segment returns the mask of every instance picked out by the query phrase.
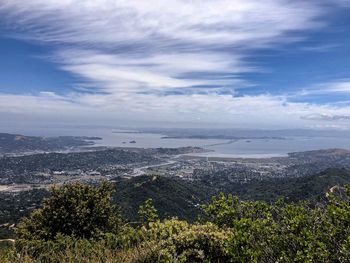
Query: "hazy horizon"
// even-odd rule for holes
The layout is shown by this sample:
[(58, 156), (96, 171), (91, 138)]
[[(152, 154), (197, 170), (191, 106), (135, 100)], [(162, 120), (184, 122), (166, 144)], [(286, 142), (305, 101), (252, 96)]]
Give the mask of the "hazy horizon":
[(296, 136), (307, 137), (331, 137), (348, 138), (349, 134), (347, 130), (323, 129), (269, 129), (237, 128), (230, 128), (216, 127), (214, 128), (189, 126), (179, 127), (163, 125), (159, 126), (123, 126), (101, 125), (57, 125), (49, 126), (34, 125), (30, 126), (15, 127), (7, 126), (1, 128), (0, 133), (19, 134), (29, 136), (46, 136), (50, 137), (61, 136), (98, 136), (99, 133), (108, 134), (115, 132), (135, 132), (161, 134), (165, 135), (181, 133), (191, 135), (206, 135), (210, 136), (227, 135), (246, 137), (255, 136), (281, 136), (292, 137)]

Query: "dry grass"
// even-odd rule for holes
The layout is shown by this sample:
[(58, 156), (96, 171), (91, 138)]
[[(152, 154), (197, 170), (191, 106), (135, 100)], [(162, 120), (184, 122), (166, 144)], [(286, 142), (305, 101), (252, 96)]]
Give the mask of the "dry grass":
[(53, 253), (43, 258), (38, 257), (37, 259), (32, 257), (24, 252), (21, 254), (17, 254), (13, 245), (8, 245), (10, 246), (0, 248), (0, 263), (70, 263), (84, 262), (89, 263), (130, 263), (147, 262), (147, 258), (149, 258), (149, 255), (153, 253), (157, 246), (137, 247), (132, 249), (116, 250), (107, 249), (103, 247), (98, 246), (91, 251), (87, 254), (86, 251), (82, 250), (78, 248), (67, 248), (66, 250), (59, 253)]

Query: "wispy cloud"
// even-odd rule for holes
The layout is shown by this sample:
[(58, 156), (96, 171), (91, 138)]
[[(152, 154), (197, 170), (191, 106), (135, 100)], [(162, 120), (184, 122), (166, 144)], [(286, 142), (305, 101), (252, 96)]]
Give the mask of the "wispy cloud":
[(64, 0), (66, 1), (41, 0), (25, 1), (13, 0), (0, 4), (0, 14), (13, 24), (16, 34), (31, 40), (57, 43), (57, 59), (63, 62), (62, 68), (87, 80), (98, 84), (99, 88), (112, 93), (111, 89), (119, 90), (142, 91), (146, 89), (183, 88), (202, 85), (235, 86), (237, 77), (209, 80), (204, 78), (200, 80), (191, 78), (191, 73), (199, 72), (205, 74), (225, 73), (236, 74), (258, 70), (244, 62), (245, 52), (259, 47), (263, 47), (281, 41), (288, 32), (313, 28), (320, 23), (316, 20), (322, 11), (317, 5), (303, 1), (268, 0), (263, 2), (255, 0), (241, 1), (222, 0), (216, 1), (181, 1), (169, 0), (165, 1), (107, 0), (84, 1)]
[[(304, 125), (308, 120), (299, 118), (318, 111), (331, 112), (340, 116), (350, 111), (346, 106), (341, 109), (327, 106), (317, 106), (304, 103), (289, 103), (285, 96), (261, 95), (235, 97), (235, 90), (254, 85), (242, 77), (243, 73), (262, 71), (262, 69), (247, 62), (249, 52), (263, 48), (270, 48), (287, 41), (294, 41), (296, 32), (314, 29), (323, 25), (322, 18), (324, 10), (317, 1), (257, 0), (219, 0), (215, 1), (205, 0), (186, 1), (182, 0), (143, 1), (135, 0), (62, 0), (0, 1), (0, 15), (3, 21), (13, 33), (14, 37), (51, 44), (55, 50), (49, 59), (57, 63), (60, 68), (79, 78), (79, 87), (59, 95), (47, 92), (31, 95), (18, 95), (0, 94), (0, 111), (18, 113), (29, 110), (35, 114), (41, 115), (73, 112), (78, 116), (89, 116), (98, 119), (107, 115), (112, 119), (127, 119), (136, 121), (142, 119), (157, 120), (220, 122), (229, 125), (253, 125), (257, 123), (279, 123), (280, 126), (293, 124)], [(335, 92), (347, 91), (347, 86), (332, 87)], [(174, 90), (184, 91), (177, 95)]]
[(322, 120), (329, 121), (335, 121), (350, 120), (350, 115), (338, 115), (320, 114), (312, 114), (304, 116), (300, 117), (303, 119), (310, 120), (319, 120), (324, 121)]
[(337, 48), (339, 48), (340, 45), (338, 44), (324, 44), (322, 45), (313, 45), (301, 47), (300, 50), (310, 52), (327, 52), (333, 50)]
[(339, 80), (326, 83), (318, 84), (303, 90), (296, 95), (300, 96), (321, 95), (330, 94), (335, 95), (337, 94), (350, 95), (350, 80), (345, 79), (343, 80)]

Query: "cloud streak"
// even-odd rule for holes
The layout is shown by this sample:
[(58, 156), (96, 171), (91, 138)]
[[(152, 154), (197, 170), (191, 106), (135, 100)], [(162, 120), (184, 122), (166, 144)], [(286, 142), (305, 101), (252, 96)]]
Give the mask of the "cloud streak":
[[(98, 119), (108, 115), (110, 120), (138, 120), (183, 121), (192, 122), (201, 121), (208, 123), (220, 122), (235, 126), (241, 125), (252, 126), (258, 122), (277, 123), (281, 126), (306, 125), (310, 118), (300, 118), (318, 111), (344, 116), (350, 112), (348, 108), (336, 108), (328, 105), (320, 106), (310, 105), (306, 103), (288, 103), (288, 97), (265, 94), (237, 97), (235, 91), (255, 85), (244, 78), (242, 74), (264, 70), (247, 62), (250, 52), (263, 48), (270, 48), (287, 41), (294, 41), (295, 33), (323, 26), (322, 17), (324, 10), (317, 1), (257, 0), (219, 0), (215, 1), (203, 0), (186, 1), (182, 0), (151, 0), (147, 1), (125, 0), (63, 0), (59, 1), (53, 0), (10, 1), (0, 0), (0, 16), (14, 37), (53, 45), (55, 51), (49, 59), (53, 61), (62, 69), (79, 78), (79, 82), (74, 84), (75, 88), (58, 95), (45, 91), (32, 95), (20, 95), (0, 94), (0, 111), (17, 113), (29, 110), (38, 116), (61, 113), (68, 115), (72, 112), (79, 118), (89, 116)], [(339, 92), (347, 90), (347, 86), (339, 86), (332, 91)]]
[(13, 24), (17, 34), (31, 40), (57, 43), (57, 60), (63, 61), (62, 68), (89, 81), (98, 82), (100, 90), (104, 88), (110, 93), (112, 85), (116, 90), (127, 89), (129, 84), (131, 91), (138, 90), (189, 87), (203, 85), (231, 86), (235, 88), (237, 76), (221, 79), (217, 77), (215, 81), (191, 79), (191, 73), (211, 74), (222, 73), (238, 74), (249, 72), (256, 69), (244, 62), (245, 52), (280, 41), (288, 32), (313, 28), (320, 23), (316, 20), (322, 11), (317, 5), (299, 1), (270, 0), (262, 2), (256, 0), (240, 1), (224, 0), (214, 1), (152, 0), (144, 2), (133, 0), (102, 0), (88, 1), (66, 0), (62, 1), (44, 0), (23, 1), (16, 0), (0, 3), (0, 14)]
[(337, 94), (350, 95), (350, 80), (344, 79), (346, 80), (340, 80), (327, 83), (320, 84), (313, 87), (308, 87), (310, 88), (306, 89), (299, 93), (299, 95), (303, 96), (314, 95)]

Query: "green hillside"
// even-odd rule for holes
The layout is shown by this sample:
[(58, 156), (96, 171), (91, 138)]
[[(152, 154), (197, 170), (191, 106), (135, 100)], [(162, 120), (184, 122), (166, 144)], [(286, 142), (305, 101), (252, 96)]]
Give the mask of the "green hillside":
[(152, 198), (161, 218), (171, 217), (175, 217), (192, 221), (196, 219), (201, 210), (199, 206), (209, 200), (215, 193), (212, 189), (200, 183), (159, 176), (141, 176), (117, 182), (116, 191), (114, 196), (114, 200), (122, 209), (125, 216), (131, 220), (135, 220), (137, 216), (137, 211), (140, 204), (144, 202), (148, 198)]
[[(280, 198), (284, 198), (288, 202), (304, 200), (310, 199), (314, 201), (318, 201), (324, 198), (326, 192), (332, 187), (336, 185), (341, 185), (350, 184), (350, 171), (343, 169), (328, 169), (318, 174), (307, 177), (278, 179), (262, 181), (252, 181), (244, 184), (226, 183), (222, 182), (219, 178), (210, 184), (203, 181), (189, 181), (176, 178), (172, 178), (161, 176), (141, 176), (128, 179), (119, 179), (115, 184), (115, 191), (113, 197), (113, 202), (118, 205), (121, 209), (123, 216), (130, 221), (135, 221), (137, 218), (137, 212), (140, 204), (144, 202), (147, 198), (152, 198), (161, 219), (172, 217), (176, 217), (191, 222), (195, 221), (202, 212), (200, 205), (211, 201), (211, 197), (222, 192), (236, 196), (244, 200), (261, 200), (269, 202), (273, 202)], [(14, 195), (10, 193), (0, 193), (0, 224), (12, 224), (18, 222), (20, 218), (27, 215), (34, 209), (40, 206), (41, 200), (49, 195), (47, 191), (43, 190), (34, 190), (17, 193)], [(9, 232), (0, 228), (0, 234), (3, 232)]]
[(120, 205), (125, 214), (124, 215), (132, 220), (136, 219), (138, 206), (148, 198), (152, 198), (161, 218), (176, 216), (182, 219), (194, 221), (201, 212), (199, 205), (210, 201), (212, 196), (222, 192), (233, 195), (245, 200), (262, 200), (270, 202), (283, 197), (287, 201), (297, 201), (309, 199), (318, 200), (326, 195), (325, 194), (332, 186), (350, 184), (350, 171), (343, 169), (328, 169), (318, 174), (307, 177), (277, 179), (261, 181), (253, 181), (243, 184), (223, 182), (219, 178), (210, 184), (202, 181), (186, 181), (181, 179), (158, 176), (141, 176), (117, 182), (117, 188), (114, 199), (117, 204)]
[(244, 199), (253, 200), (257, 200), (274, 201), (282, 197), (289, 201), (298, 201), (308, 199), (317, 199), (322, 198), (325, 194), (332, 186), (350, 184), (350, 171), (345, 169), (338, 169), (332, 168), (312, 176), (296, 178), (287, 178), (270, 180), (260, 181), (254, 181), (244, 184), (228, 184), (220, 189), (224, 192), (232, 194)]
[[(288, 203), (280, 200), (276, 202), (252, 201), (245, 201), (231, 195), (221, 194), (202, 207), (205, 215), (200, 221), (194, 222), (172, 218), (168, 219), (159, 219), (151, 198), (139, 205), (138, 217), (134, 223), (127, 222), (113, 204), (112, 199), (113, 185), (106, 182), (95, 186), (79, 183), (68, 184), (52, 189), (50, 197), (43, 202), (42, 208), (36, 210), (18, 225), (15, 239), (0, 240), (0, 262), (12, 263), (67, 262), (79, 262), (174, 263), (211, 262), (222, 263), (261, 262), (265, 263), (280, 262), (350, 262), (350, 185), (338, 189), (341, 191), (329, 191), (326, 198), (316, 205), (305, 202)], [(160, 194), (173, 189), (167, 188), (173, 182), (152, 177), (140, 181), (134, 185), (135, 191), (149, 187)], [(339, 174), (328, 173), (331, 179)], [(175, 196), (186, 192), (179, 191)]]

